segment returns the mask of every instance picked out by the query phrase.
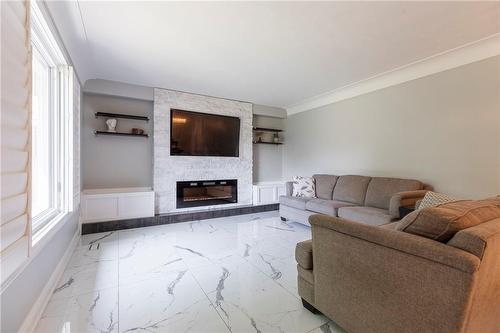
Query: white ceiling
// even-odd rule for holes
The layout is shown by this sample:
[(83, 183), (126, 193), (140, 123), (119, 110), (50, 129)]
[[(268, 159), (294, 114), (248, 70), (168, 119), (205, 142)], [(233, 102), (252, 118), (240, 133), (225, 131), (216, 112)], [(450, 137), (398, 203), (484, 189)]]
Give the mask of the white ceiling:
[(282, 107), (288, 107), (309, 98), (500, 32), (500, 2), (230, 2), (136, 2), (81, 1), (77, 2), (47, 2), (48, 8), (71, 56), (82, 81), (93, 78), (112, 80), (148, 86), (161, 87)]

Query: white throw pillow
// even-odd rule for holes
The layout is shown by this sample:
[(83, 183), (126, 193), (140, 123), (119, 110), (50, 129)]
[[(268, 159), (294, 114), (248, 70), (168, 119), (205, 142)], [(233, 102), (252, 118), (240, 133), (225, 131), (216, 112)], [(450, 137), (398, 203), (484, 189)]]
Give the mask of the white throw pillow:
[(310, 177), (293, 176), (293, 187), (292, 196), (299, 197), (311, 198), (315, 198), (316, 197), (315, 193), (315, 182), (314, 178)]
[(421, 209), (438, 205), (450, 202), (457, 201), (458, 199), (449, 196), (445, 194), (430, 191), (426, 193), (424, 197), (421, 201), (417, 209)]

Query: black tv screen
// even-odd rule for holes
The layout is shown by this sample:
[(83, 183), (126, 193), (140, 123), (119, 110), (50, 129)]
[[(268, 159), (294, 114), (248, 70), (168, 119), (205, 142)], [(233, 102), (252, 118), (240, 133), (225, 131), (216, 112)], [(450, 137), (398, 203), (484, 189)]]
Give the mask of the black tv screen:
[(239, 157), (239, 147), (240, 119), (236, 117), (226, 116), (172, 109), (171, 112), (171, 142), (170, 155), (193, 156), (208, 156)]

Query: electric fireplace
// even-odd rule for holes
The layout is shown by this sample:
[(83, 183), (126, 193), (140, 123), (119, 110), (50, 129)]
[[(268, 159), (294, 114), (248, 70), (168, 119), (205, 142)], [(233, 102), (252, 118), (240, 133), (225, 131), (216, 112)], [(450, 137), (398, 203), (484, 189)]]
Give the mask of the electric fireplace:
[(177, 182), (177, 201), (176, 208), (185, 208), (203, 206), (208, 206), (235, 203), (237, 202), (237, 179), (232, 179), (229, 180), (181, 181)]

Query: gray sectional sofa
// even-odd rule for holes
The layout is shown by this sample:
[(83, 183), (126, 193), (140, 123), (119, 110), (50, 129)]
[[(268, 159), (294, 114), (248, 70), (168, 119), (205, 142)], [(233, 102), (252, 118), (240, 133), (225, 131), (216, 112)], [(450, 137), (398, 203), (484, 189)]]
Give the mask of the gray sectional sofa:
[(412, 206), (425, 195), (427, 191), (426, 187), (421, 181), (406, 179), (349, 175), (340, 176), (319, 174), (314, 176), (316, 187), (316, 198), (292, 197), (292, 182), (286, 182), (286, 195), (280, 197), (280, 215), (283, 220), (290, 220), (309, 225), (309, 215), (320, 214), (337, 217), (373, 225), (383, 225), (400, 219), (400, 206)]

